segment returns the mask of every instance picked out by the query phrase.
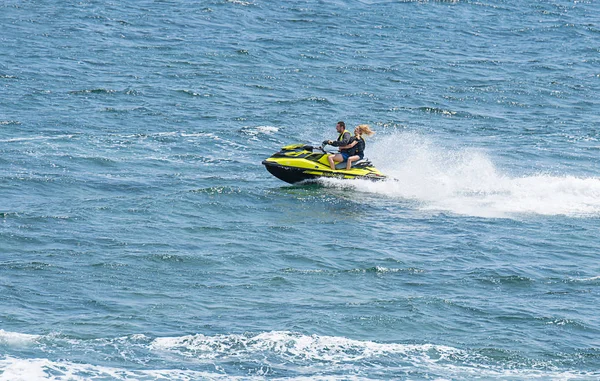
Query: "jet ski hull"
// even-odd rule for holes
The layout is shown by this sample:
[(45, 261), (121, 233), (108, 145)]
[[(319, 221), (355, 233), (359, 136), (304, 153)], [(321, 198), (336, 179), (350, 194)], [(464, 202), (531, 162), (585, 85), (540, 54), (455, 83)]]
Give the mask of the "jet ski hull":
[(346, 163), (339, 163), (334, 171), (330, 169), (327, 159), (328, 153), (313, 153), (313, 147), (297, 144), (284, 147), (281, 150), (265, 160), (262, 163), (272, 175), (281, 180), (291, 184), (308, 181), (314, 181), (320, 178), (357, 179), (382, 180), (387, 177), (382, 174), (367, 160), (360, 161), (349, 170), (345, 169)]
[(308, 181), (317, 179), (320, 176), (309, 174), (304, 173), (304, 170), (296, 168), (291, 167), (287, 167), (265, 161), (263, 161), (263, 164), (269, 173), (270, 173), (277, 178), (288, 183), (293, 184), (305, 181)]

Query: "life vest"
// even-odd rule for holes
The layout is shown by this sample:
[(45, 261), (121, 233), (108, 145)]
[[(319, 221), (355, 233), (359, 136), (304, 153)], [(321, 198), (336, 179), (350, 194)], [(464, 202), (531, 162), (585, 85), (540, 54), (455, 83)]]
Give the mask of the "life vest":
[(340, 141), (344, 140), (343, 139), (344, 134), (348, 131), (344, 130), (343, 132), (342, 130), (342, 134), (341, 132), (337, 140)]
[(357, 143), (355, 147), (356, 147), (356, 153), (359, 154), (363, 153), (364, 155), (364, 151), (366, 144), (366, 143), (363, 137), (361, 136), (357, 138)]
[(362, 136), (358, 137), (356, 135), (352, 138), (357, 141), (357, 145), (356, 143), (349, 151), (350, 155), (364, 154), (364, 150), (366, 143), (363, 137)]

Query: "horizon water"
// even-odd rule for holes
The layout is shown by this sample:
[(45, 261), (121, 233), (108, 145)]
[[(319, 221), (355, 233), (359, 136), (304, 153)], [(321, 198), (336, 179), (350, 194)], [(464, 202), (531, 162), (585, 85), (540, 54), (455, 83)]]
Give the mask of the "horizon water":
[[(594, 1), (341, 1), (325, 2), (237, 1), (29, 2), (8, 0), (0, 8), (0, 380), (596, 380), (600, 378), (600, 163), (600, 6)], [(367, 140), (366, 155), (391, 180), (380, 182), (325, 179), (315, 184), (288, 185), (269, 175), (260, 162), (288, 143), (315, 143), (334, 138), (338, 119), (350, 126), (368, 123), (377, 134)]]

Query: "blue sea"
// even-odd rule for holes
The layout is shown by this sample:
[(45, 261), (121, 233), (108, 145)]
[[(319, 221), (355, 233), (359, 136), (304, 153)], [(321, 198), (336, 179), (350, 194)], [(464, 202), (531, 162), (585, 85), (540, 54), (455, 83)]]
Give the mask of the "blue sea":
[[(596, 1), (538, 0), (396, 1), (164, 0), (100, 1), (3, 0), (0, 9), (0, 381), (41, 380), (600, 380), (600, 3)], [(378, 182), (329, 179), (307, 184), (289, 185), (268, 174), (261, 161), (291, 143), (315, 144), (338, 137), (334, 126), (341, 119), (350, 127), (366, 123), (377, 133), (367, 140), (366, 155), (390, 180)]]

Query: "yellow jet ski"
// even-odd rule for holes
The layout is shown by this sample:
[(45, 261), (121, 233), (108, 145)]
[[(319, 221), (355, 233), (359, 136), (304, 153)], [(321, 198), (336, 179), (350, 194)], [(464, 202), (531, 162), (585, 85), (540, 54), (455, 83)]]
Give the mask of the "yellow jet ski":
[(321, 147), (313, 147), (309, 145), (297, 144), (281, 147), (281, 151), (277, 152), (262, 162), (270, 173), (281, 180), (292, 184), (304, 181), (315, 180), (321, 178), (358, 179), (383, 180), (387, 178), (373, 166), (371, 162), (365, 159), (354, 162), (350, 170), (346, 170), (346, 162), (338, 163), (335, 170), (331, 170), (327, 159), (328, 153)]

